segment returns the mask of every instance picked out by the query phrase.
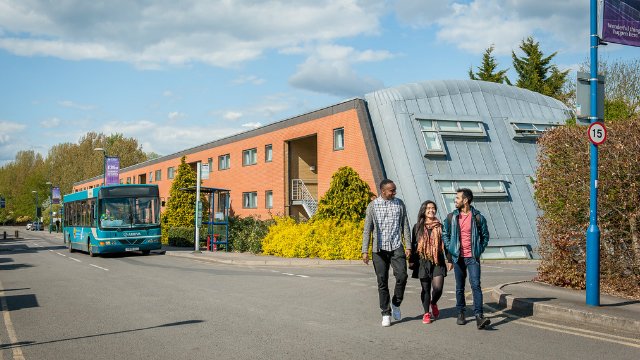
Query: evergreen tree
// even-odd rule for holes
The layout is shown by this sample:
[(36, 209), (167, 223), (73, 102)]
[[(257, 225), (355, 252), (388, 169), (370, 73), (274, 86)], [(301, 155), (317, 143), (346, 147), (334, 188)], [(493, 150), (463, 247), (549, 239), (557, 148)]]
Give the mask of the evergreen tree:
[(524, 56), (518, 57), (512, 50), (513, 65), (519, 77), (516, 83), (516, 86), (527, 89), (562, 100), (565, 97), (562, 91), (567, 78), (569, 70), (564, 71), (560, 71), (556, 65), (551, 64), (551, 61), (557, 52), (545, 57), (541, 50), (538, 42), (534, 41), (533, 37), (529, 37), (521, 42), (520, 49), (524, 52)]
[(478, 70), (475, 74), (473, 71), (473, 67), (470, 67), (469, 71), (469, 75), (470, 79), (475, 80), (480, 80), (499, 83), (505, 83), (511, 86), (511, 83), (506, 75), (508, 69), (501, 70), (497, 71), (498, 64), (495, 58), (492, 54), (494, 50), (494, 45), (492, 45), (486, 49), (483, 55), (482, 65), (477, 68)]
[(349, 167), (345, 166), (340, 168), (332, 177), (329, 189), (318, 203), (318, 210), (312, 219), (332, 219), (340, 221), (344, 220), (357, 221), (364, 219), (367, 207), (373, 194), (369, 186), (365, 181), (361, 179), (356, 171)]
[(183, 156), (175, 178), (172, 184), (166, 210), (162, 216), (162, 237), (163, 243), (167, 243), (169, 229), (173, 227), (195, 227), (195, 206), (196, 196), (195, 192), (188, 192), (179, 189), (194, 187), (197, 182), (197, 177), (196, 173), (186, 162), (185, 156)]

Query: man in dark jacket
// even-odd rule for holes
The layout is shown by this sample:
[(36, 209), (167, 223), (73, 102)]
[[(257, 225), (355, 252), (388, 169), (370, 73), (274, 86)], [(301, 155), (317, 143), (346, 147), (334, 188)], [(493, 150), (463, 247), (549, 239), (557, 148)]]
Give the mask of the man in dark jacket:
[(451, 257), (453, 263), (456, 283), (456, 305), (458, 312), (457, 325), (466, 325), (465, 310), (466, 305), (465, 296), (465, 282), (468, 274), (473, 297), (474, 313), (478, 329), (484, 329), (491, 321), (483, 316), (483, 297), (480, 279), (481, 275), (480, 264), (480, 257), (488, 244), (489, 236), (486, 220), (471, 204), (473, 199), (473, 192), (469, 189), (463, 188), (457, 190), (455, 201), (456, 210), (449, 214), (443, 223), (442, 237), (446, 248)]

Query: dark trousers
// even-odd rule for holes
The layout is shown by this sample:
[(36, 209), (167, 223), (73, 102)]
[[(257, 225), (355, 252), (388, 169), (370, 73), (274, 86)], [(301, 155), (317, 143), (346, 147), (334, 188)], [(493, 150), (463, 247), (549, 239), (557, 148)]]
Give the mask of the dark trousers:
[[(407, 273), (406, 256), (402, 246), (394, 251), (389, 251), (381, 250), (377, 253), (372, 254), (373, 263), (377, 279), (380, 305), (382, 315), (391, 315), (390, 301), (396, 306), (400, 306), (402, 301), (408, 277)], [(391, 300), (388, 284), (389, 272), (390, 266), (393, 270), (394, 276), (396, 280), (393, 299)]]
[(480, 279), (481, 275), (480, 264), (474, 257), (467, 258), (459, 257), (457, 262), (454, 265), (454, 269), (456, 284), (456, 307), (459, 312), (464, 312), (466, 307), (465, 292), (465, 282), (468, 274), (473, 297), (474, 309), (474, 315), (483, 315), (483, 297)]

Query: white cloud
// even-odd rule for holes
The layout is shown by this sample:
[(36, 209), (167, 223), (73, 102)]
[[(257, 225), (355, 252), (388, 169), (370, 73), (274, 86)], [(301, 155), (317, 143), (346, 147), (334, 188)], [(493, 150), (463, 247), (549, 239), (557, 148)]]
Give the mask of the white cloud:
[(170, 121), (177, 121), (185, 119), (188, 116), (184, 113), (183, 113), (176, 111), (172, 111), (174, 112), (169, 112), (167, 116)]
[(326, 42), (366, 34), (376, 34), (379, 30), (380, 17), (384, 10), (384, 0), (299, 0), (294, 3), (283, 1), (239, 1), (221, 0), (213, 1), (195, 0), (171, 1), (113, 0), (106, 6), (101, 2), (88, 2), (84, 0), (69, 0), (62, 2), (53, 2), (46, 0), (4, 0), (0, 6), (0, 23), (3, 31), (0, 35), (0, 48), (15, 54), (26, 56), (51, 56), (74, 60), (95, 59), (130, 62), (144, 68), (153, 68), (170, 64), (178, 65), (199, 62), (217, 66), (230, 66), (259, 57), (267, 50), (290, 48), (316, 41)]
[(249, 128), (257, 128), (263, 125), (259, 122), (250, 122), (248, 123), (242, 124), (242, 127)]
[(224, 113), (223, 118), (226, 120), (234, 121), (237, 120), (243, 116), (244, 115), (240, 112), (234, 111), (228, 111)]
[(169, 90), (166, 90), (161, 94), (165, 97), (171, 97), (173, 96), (173, 92)]
[(397, 0), (396, 11), (400, 20), (412, 26), (436, 25), (437, 29), (437, 39), (472, 53), (481, 53), (492, 44), (495, 44), (495, 55), (506, 55), (517, 49), (522, 39), (533, 34), (537, 38), (544, 38), (543, 45), (576, 52), (588, 42), (588, 20), (589, 3), (581, 0), (484, 0), (460, 1), (416, 0)]
[(63, 107), (72, 108), (82, 110), (90, 110), (94, 109), (94, 106), (92, 105), (79, 104), (69, 100), (65, 100), (63, 101), (59, 101), (58, 104)]
[(42, 127), (47, 128), (54, 128), (59, 126), (61, 121), (59, 118), (54, 117), (41, 121), (40, 123)]
[(26, 125), (18, 123), (11, 122), (5, 121), (0, 121), (0, 144), (4, 144), (9, 142), (13, 134), (20, 132), (26, 128)]
[(381, 61), (396, 56), (387, 51), (376, 51), (372, 50), (358, 51), (351, 47), (332, 45), (320, 45), (314, 49), (304, 63), (299, 65), (296, 73), (290, 77), (289, 82), (292, 86), (321, 93), (325, 93), (341, 97), (360, 96), (370, 91), (384, 87), (383, 83), (375, 78), (358, 75), (354, 69), (353, 64), (361, 62)]
[(28, 126), (24, 124), (0, 120), (0, 167), (13, 160), (14, 160), (16, 152), (20, 149), (24, 149), (26, 144), (23, 140), (15, 138)]
[(237, 78), (232, 81), (234, 84), (240, 85), (250, 83), (248, 84), (259, 85), (264, 84), (265, 80), (254, 75), (244, 75), (246, 76), (241, 76)]

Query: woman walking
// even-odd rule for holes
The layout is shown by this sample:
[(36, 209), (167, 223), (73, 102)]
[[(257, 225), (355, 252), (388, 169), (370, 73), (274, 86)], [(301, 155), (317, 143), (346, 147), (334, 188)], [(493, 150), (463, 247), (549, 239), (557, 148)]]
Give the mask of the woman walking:
[(444, 282), (444, 278), (449, 270), (453, 267), (451, 263), (445, 261), (445, 257), (449, 258), (445, 251), (442, 239), (442, 225), (436, 216), (437, 208), (436, 204), (429, 200), (422, 203), (418, 216), (417, 223), (414, 225), (412, 233), (412, 249), (416, 249), (410, 258), (410, 268), (413, 270), (412, 277), (419, 279), (422, 287), (421, 298), (424, 310), (423, 323), (428, 324), (439, 317), (439, 313), (437, 302), (442, 294)]

